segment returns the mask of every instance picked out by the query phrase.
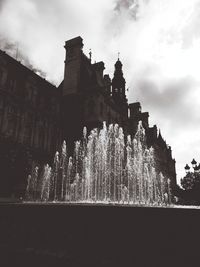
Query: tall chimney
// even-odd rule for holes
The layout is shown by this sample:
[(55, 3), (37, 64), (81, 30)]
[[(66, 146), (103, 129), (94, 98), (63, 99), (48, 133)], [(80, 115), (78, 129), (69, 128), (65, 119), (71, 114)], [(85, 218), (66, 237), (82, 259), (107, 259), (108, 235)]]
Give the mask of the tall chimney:
[(83, 44), (81, 36), (74, 38), (65, 42), (66, 55), (65, 64), (64, 80), (63, 91), (63, 96), (76, 93), (79, 91), (80, 81), (80, 77), (81, 59)]

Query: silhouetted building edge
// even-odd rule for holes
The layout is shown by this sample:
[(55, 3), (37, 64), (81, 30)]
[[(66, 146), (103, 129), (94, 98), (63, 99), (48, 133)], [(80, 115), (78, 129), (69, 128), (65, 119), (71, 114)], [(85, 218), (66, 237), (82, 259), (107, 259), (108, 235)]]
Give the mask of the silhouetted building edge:
[(136, 132), (138, 123), (141, 120), (146, 132), (148, 146), (154, 146), (157, 162), (157, 169), (170, 178), (172, 187), (176, 188), (176, 182), (175, 161), (172, 157), (171, 150), (157, 130), (157, 126), (149, 127), (149, 112), (142, 112), (141, 106), (139, 102), (128, 104), (126, 93), (126, 83), (123, 73), (123, 64), (118, 58), (114, 67), (114, 75), (112, 80), (108, 74), (103, 74), (105, 67), (103, 62), (92, 63), (90, 58), (83, 53), (83, 41), (80, 36), (66, 41), (65, 46), (66, 52), (64, 78), (60, 85), (56, 87), (8, 55), (4, 52), (0, 50), (0, 164), (0, 170), (2, 174), (0, 181), (1, 194), (10, 194), (22, 191), (25, 186), (27, 174), (30, 172), (31, 162), (35, 161), (40, 163), (51, 162), (55, 151), (59, 149), (63, 140), (66, 140), (69, 145), (73, 146), (74, 141), (81, 138), (83, 127), (86, 126), (89, 132), (92, 128), (101, 127), (105, 120), (108, 124), (117, 123), (122, 126), (126, 134), (130, 134), (133, 138)]

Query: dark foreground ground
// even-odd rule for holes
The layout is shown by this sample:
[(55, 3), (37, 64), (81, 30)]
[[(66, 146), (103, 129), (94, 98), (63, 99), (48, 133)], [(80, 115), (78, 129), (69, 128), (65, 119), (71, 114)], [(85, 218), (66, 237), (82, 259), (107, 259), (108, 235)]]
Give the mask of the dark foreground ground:
[(152, 266), (156, 267), (169, 266), (200, 266), (200, 210), (192, 209), (147, 208), (131, 207), (60, 205), (1, 204), (0, 205), (0, 266), (4, 267), (9, 266), (29, 267), (64, 266), (68, 267), (83, 266), (92, 267), (109, 266), (120, 266), (124, 267), (133, 266)]

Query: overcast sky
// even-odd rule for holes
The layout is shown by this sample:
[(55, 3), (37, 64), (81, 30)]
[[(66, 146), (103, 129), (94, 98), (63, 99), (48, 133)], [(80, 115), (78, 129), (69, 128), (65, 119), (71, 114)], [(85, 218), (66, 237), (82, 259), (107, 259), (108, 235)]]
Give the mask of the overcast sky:
[(58, 85), (63, 79), (65, 52), (63, 46), (66, 40), (80, 35), (84, 40), (84, 51), (87, 55), (91, 47), (94, 61), (104, 61), (106, 68), (105, 73), (113, 74), (113, 66), (117, 58), (118, 51), (120, 51), (120, 58), (123, 64), (124, 74), (129, 89), (128, 96), (129, 102), (140, 101), (144, 111), (149, 111), (151, 125), (157, 124), (165, 140), (172, 146), (173, 154), (177, 162), (177, 172), (179, 179), (184, 173), (184, 164), (190, 162), (194, 156), (200, 162), (200, 21), (200, 0), (83, 0), (0, 0), (0, 47), (20, 58), (23, 53), (23, 62), (32, 67), (39, 70), (49, 80)]

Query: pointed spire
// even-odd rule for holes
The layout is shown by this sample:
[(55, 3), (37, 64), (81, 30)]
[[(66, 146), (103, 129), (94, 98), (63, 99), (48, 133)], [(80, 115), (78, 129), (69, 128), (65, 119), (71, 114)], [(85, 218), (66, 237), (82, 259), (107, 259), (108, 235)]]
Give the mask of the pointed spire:
[(118, 62), (120, 59), (119, 60), (120, 55), (120, 52), (118, 52)]
[(159, 127), (159, 131), (158, 138), (163, 139), (162, 136), (160, 128)]
[(126, 101), (126, 97), (125, 80), (123, 76), (122, 66), (123, 66), (119, 58), (120, 53), (118, 51), (118, 58), (115, 64), (115, 67), (114, 76), (112, 80), (112, 94), (114, 98), (117, 102)]
[(195, 159), (193, 158), (192, 162), (191, 163), (192, 165), (196, 165), (197, 163)]
[(92, 52), (90, 48), (89, 53), (89, 57), (91, 63), (92, 57)]
[(185, 167), (184, 167), (186, 171), (189, 171), (190, 169), (189, 165), (187, 163)]
[[(118, 59), (115, 64), (115, 72), (118, 71), (119, 72), (120, 70), (122, 77), (123, 75), (122, 68), (123, 64), (121, 62), (119, 58)], [(114, 74), (115, 76), (115, 73)]]

